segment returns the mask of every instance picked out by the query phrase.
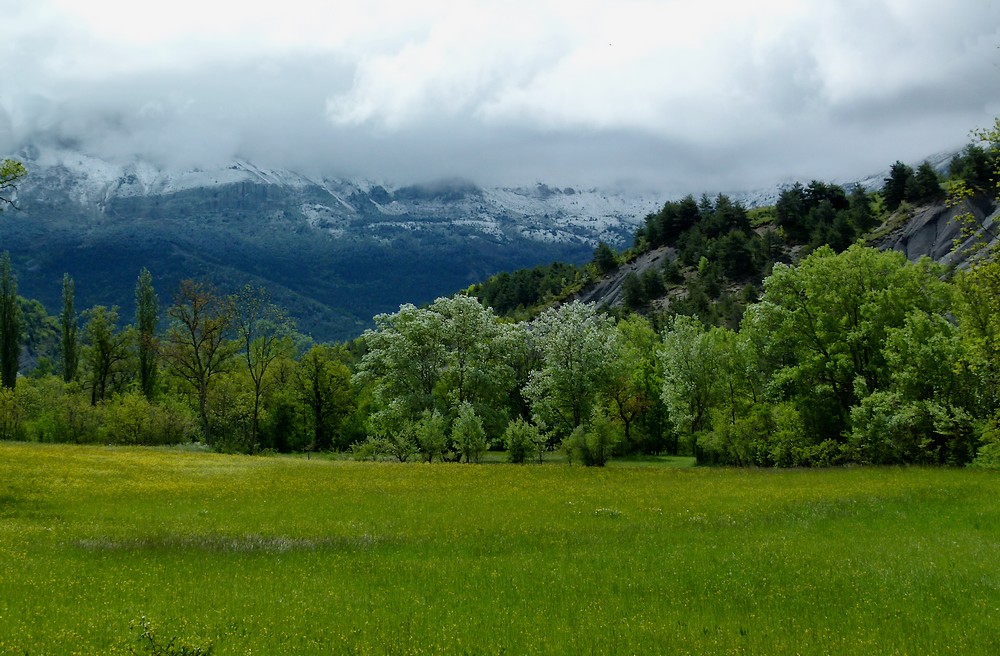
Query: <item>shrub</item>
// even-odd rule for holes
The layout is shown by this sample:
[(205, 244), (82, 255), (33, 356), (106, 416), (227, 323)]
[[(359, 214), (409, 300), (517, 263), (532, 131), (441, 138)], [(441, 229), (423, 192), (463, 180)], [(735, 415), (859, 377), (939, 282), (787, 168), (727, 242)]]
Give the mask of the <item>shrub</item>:
[(386, 437), (382, 438), (382, 442), (385, 447), (385, 452), (395, 458), (401, 463), (409, 461), (417, 452), (417, 447), (415, 435), (415, 425), (407, 421), (400, 430), (389, 433)]
[(445, 417), (436, 410), (425, 410), (422, 414), (421, 418), (413, 428), (418, 449), (422, 457), (430, 464), (435, 456), (442, 457), (448, 445), (446, 430), (447, 426)]
[(102, 441), (113, 444), (136, 445), (145, 445), (153, 443), (152, 432), (154, 408), (143, 394), (136, 392), (130, 392), (118, 396), (107, 402), (104, 407), (102, 433), (104, 438)]
[(604, 466), (610, 458), (616, 445), (623, 439), (621, 431), (609, 418), (599, 412), (595, 412), (589, 425), (578, 426), (564, 441), (562, 447), (570, 462), (577, 459), (586, 466)]
[(23, 410), (14, 390), (9, 388), (0, 388), (0, 439), (7, 440), (23, 439), (24, 433), (24, 415)]
[(785, 402), (777, 404), (771, 407), (772, 427), (772, 432), (769, 439), (770, 451), (769, 456), (772, 463), (779, 467), (796, 467), (804, 464), (803, 449), (809, 445), (805, 433), (805, 425), (799, 412), (793, 404)]
[(523, 463), (534, 454), (541, 440), (540, 432), (538, 428), (519, 417), (508, 424), (503, 437), (507, 452), (507, 460), (512, 463)]
[(970, 465), (979, 468), (1000, 469), (1000, 414), (994, 416), (981, 432), (980, 443), (976, 456)]
[(466, 402), (459, 407), (458, 416), (454, 422), (452, 430), (452, 439), (457, 449), (466, 462), (479, 462), (482, 454), (488, 447), (485, 432), (483, 428), (481, 419), (477, 416), (472, 405)]
[(371, 436), (366, 439), (352, 444), (350, 448), (352, 456), (355, 460), (361, 461), (368, 460), (375, 461), (380, 459), (387, 451), (388, 446), (385, 439), (377, 436)]

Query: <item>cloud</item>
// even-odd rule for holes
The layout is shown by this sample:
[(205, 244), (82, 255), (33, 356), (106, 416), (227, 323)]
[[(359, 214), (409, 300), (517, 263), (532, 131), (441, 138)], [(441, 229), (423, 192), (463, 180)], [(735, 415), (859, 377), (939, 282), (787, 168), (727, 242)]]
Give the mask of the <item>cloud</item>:
[(421, 3), (287, 0), (280, 5), (182, 0), (159, 4), (107, 1), (16, 0), (6, 19), (0, 51), (10, 73), (0, 93), (0, 151), (38, 140), (69, 143), (107, 157), (147, 157), (170, 167), (205, 165), (239, 156), (301, 169), (409, 182), (461, 174), (483, 183), (529, 183), (539, 180), (574, 186), (632, 182), (678, 192), (733, 189), (767, 184), (784, 177), (833, 179), (867, 174), (897, 159), (917, 158), (965, 142), (969, 129), (989, 123), (1000, 107), (1000, 7), (976, 1), (943, 4), (901, 0), (806, 3), (784, 0), (749, 3), (626, 0), (622, 2), (520, 0), (504, 3), (431, 0)]

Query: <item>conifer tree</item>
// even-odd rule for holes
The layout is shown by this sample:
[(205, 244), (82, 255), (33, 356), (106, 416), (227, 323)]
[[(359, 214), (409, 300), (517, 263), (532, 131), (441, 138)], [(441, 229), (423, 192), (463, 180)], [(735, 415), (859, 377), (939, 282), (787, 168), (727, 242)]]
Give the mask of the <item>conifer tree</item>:
[(913, 186), (914, 173), (913, 168), (899, 161), (896, 161), (891, 167), (889, 177), (884, 179), (885, 184), (883, 188), (883, 194), (885, 201), (886, 208), (890, 211), (895, 211), (906, 197), (907, 185)]

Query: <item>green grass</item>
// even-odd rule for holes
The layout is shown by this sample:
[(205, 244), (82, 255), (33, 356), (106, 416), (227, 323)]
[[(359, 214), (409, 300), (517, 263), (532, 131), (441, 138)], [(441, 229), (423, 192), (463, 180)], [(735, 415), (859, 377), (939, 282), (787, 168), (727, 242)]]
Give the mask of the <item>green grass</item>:
[(753, 653), (1000, 654), (1000, 477), (996, 472), (941, 469), (734, 470), (653, 466), (588, 469), (555, 464), (543, 466), (402, 465), (232, 456), (166, 450), (0, 444), (0, 654), (141, 654), (137, 625), (146, 616), (160, 637), (212, 644), (215, 654), (658, 654)]

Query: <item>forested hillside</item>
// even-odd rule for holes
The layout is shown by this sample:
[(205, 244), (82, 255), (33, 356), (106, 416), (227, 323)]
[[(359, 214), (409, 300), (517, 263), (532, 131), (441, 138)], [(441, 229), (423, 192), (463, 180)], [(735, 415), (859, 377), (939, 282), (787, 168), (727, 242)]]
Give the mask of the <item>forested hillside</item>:
[[(629, 250), (618, 252), (602, 241), (588, 265), (555, 264), (501, 274), (460, 294), (374, 316), (374, 327), (347, 344), (318, 344), (297, 331), (286, 310), (263, 288), (251, 285), (225, 294), (203, 281), (184, 280), (165, 290), (147, 269), (140, 270), (134, 284), (134, 319), (113, 306), (76, 307), (74, 278), (63, 276), (61, 314), (50, 318), (39, 303), (17, 298), (17, 272), (9, 256), (0, 261), (0, 438), (126, 444), (200, 443), (222, 451), (350, 450), (356, 458), (478, 462), (489, 449), (504, 449), (512, 462), (541, 461), (553, 450), (586, 465), (602, 465), (615, 455), (641, 453), (691, 454), (703, 463), (773, 466), (814, 466), (847, 463), (999, 464), (1000, 458), (1000, 272), (991, 200), (1000, 176), (999, 127), (956, 157), (944, 179), (928, 166), (895, 165), (877, 193), (815, 181), (785, 189), (774, 207), (749, 210), (724, 195), (670, 201), (644, 219)], [(955, 227), (950, 268), (926, 258), (912, 261), (922, 228), (910, 228), (921, 216)], [(26, 172), (8, 167), (13, 183)], [(951, 209), (933, 211), (947, 196)], [(35, 360), (19, 361), (27, 346)]]
[(974, 143), (952, 158), (941, 174), (925, 162), (916, 168), (894, 162), (880, 189), (868, 193), (858, 184), (848, 188), (819, 181), (788, 186), (779, 193), (775, 205), (748, 209), (725, 195), (667, 201), (659, 211), (647, 215), (636, 234), (632, 248), (617, 252), (606, 243), (599, 244), (589, 265), (575, 268), (560, 264), (501, 274), (470, 288), (470, 292), (501, 313), (525, 318), (550, 304), (566, 300), (594, 302), (616, 312), (640, 311), (659, 325), (672, 314), (694, 315), (707, 324), (737, 326), (747, 305), (758, 297), (775, 263), (794, 263), (823, 244), (838, 252), (859, 240), (876, 248), (898, 250), (914, 262), (924, 255), (949, 267), (964, 267), (972, 251), (996, 247), (996, 216), (994, 157), (982, 144)]

